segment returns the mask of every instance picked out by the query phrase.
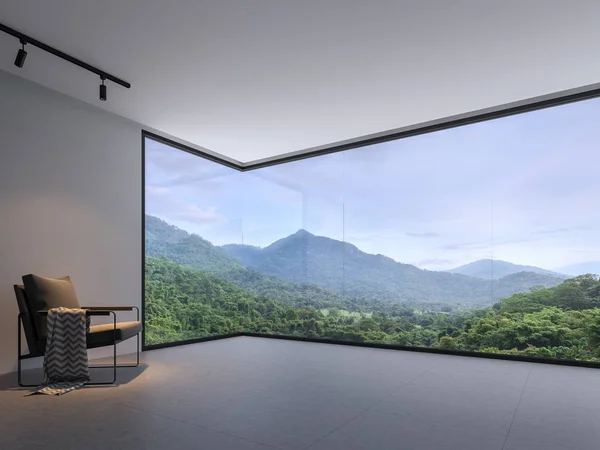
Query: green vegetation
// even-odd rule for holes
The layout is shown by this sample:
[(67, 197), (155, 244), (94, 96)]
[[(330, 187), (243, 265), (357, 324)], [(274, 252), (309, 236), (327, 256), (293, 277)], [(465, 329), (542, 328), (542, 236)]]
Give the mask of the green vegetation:
[(232, 257), (226, 254), (223, 250), (198, 236), (189, 234), (155, 217), (146, 215), (146, 228), (145, 239), (146, 255), (150, 257), (166, 258), (177, 263), (200, 270), (205, 273), (217, 275), (219, 279), (239, 287), (253, 294), (299, 305), (309, 306), (315, 308), (322, 308), (333, 306), (356, 308), (368, 305), (364, 302), (361, 306), (361, 300), (345, 298), (330, 290), (315, 285), (289, 282), (273, 276), (266, 275), (255, 270), (244, 266)]
[(341, 302), (353, 309), (359, 306), (368, 307), (373, 302), (408, 302), (446, 304), (470, 306), (489, 306), (494, 302), (516, 293), (523, 292), (534, 286), (552, 287), (562, 283), (562, 278), (531, 272), (517, 272), (493, 281), (451, 273), (422, 270), (412, 265), (399, 263), (385, 256), (367, 254), (350, 244), (314, 235), (302, 230), (263, 249), (250, 246), (232, 245), (217, 247), (196, 235), (191, 235), (155, 217), (146, 215), (146, 255), (156, 257), (164, 257), (181, 264), (215, 274), (222, 279), (254, 293), (270, 296), (276, 294), (277, 298), (297, 303), (302, 302), (312, 307), (340, 306)]
[[(454, 295), (452, 303), (422, 297), (409, 300), (365, 297), (339, 293), (335, 289), (301, 282), (291, 282), (251, 269), (203, 239), (172, 227), (157, 219), (147, 217), (146, 249), (146, 344), (150, 345), (242, 331), (378, 343), (593, 361), (600, 361), (600, 281), (597, 275), (585, 275), (565, 280), (551, 287), (533, 286), (528, 272), (520, 272), (505, 276), (518, 292), (507, 295), (491, 306), (473, 307), (472, 297), (464, 301)], [(465, 282), (464, 295), (468, 295), (469, 276), (444, 274)], [(419, 269), (409, 266), (411, 273)]]
[[(428, 305), (389, 305), (374, 303), (372, 311), (351, 311), (329, 308), (325, 311), (278, 301), (250, 293), (211, 274), (177, 264), (165, 259), (148, 257), (146, 263), (146, 345), (242, 331), (403, 345), (433, 347), (534, 356), (600, 361), (600, 300), (597, 295), (600, 288), (598, 277), (589, 275), (568, 280), (558, 287), (532, 290), (529, 294), (515, 294), (491, 308), (442, 312), (442, 308)], [(586, 300), (583, 304), (578, 295), (583, 289)], [(534, 308), (522, 308), (529, 298)]]

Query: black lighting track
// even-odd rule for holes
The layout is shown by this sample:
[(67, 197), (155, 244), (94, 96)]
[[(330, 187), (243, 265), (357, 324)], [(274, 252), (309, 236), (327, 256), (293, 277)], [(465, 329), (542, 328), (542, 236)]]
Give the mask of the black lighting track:
[(108, 73), (98, 68), (78, 59), (59, 50), (18, 31), (1, 23), (0, 24), (0, 31), (8, 34), (16, 38), (25, 43), (36, 47), (93, 73), (104, 79), (111, 81), (126, 88), (130, 88), (131, 84), (124, 80)]

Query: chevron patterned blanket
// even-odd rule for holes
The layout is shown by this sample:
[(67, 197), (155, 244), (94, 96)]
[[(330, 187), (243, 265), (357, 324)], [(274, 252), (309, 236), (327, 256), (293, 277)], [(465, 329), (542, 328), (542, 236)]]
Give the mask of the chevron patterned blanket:
[(84, 309), (71, 309), (62, 307), (50, 309), (48, 313), (47, 326), (47, 340), (43, 366), (44, 374), (44, 382), (29, 394), (36, 394), (61, 395), (84, 386), (90, 380), (86, 340), (86, 335), (89, 330), (89, 320)]

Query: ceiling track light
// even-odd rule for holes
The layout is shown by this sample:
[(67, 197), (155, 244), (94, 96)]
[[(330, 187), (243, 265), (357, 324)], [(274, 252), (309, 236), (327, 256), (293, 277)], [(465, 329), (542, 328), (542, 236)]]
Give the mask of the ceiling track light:
[(18, 52), (14, 62), (14, 65), (20, 68), (24, 67), (25, 60), (27, 56), (27, 52), (25, 50), (25, 46), (27, 43), (27, 41), (23, 39), (19, 39), (22, 46), (22, 48), (18, 50)]
[(103, 76), (101, 76), (101, 83), (99, 87), (99, 97), (101, 101), (106, 101), (107, 99), (107, 87), (105, 84), (105, 77)]
[(107, 87), (104, 82), (108, 80), (129, 89), (131, 85), (130, 83), (89, 64), (82, 61), (59, 50), (41, 42), (31, 37), (0, 23), (0, 31), (6, 33), (19, 39), (22, 47), (18, 52), (14, 62), (15, 66), (21, 68), (24, 66), (27, 55), (25, 48), (27, 44), (38, 48), (56, 56), (64, 60), (100, 76), (101, 80), (100, 91), (100, 101), (106, 101), (107, 97)]

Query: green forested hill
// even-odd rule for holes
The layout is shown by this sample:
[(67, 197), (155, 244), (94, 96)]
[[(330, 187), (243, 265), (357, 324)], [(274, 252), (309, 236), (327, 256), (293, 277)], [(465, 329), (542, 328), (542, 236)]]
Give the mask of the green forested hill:
[(178, 263), (215, 273), (224, 273), (229, 271), (243, 269), (243, 265), (209, 242), (195, 234), (191, 234), (167, 223), (157, 217), (145, 215), (145, 249), (146, 255), (156, 257), (166, 257)]
[(447, 272), (485, 279), (499, 279), (503, 277), (521, 272), (530, 272), (547, 275), (554, 277), (564, 279), (569, 277), (546, 269), (533, 266), (527, 266), (514, 264), (506, 261), (489, 259), (482, 259), (447, 271)]
[[(147, 257), (145, 267), (146, 345), (192, 339), (212, 335), (220, 335), (243, 331), (248, 332), (272, 333), (312, 337), (326, 337), (336, 339), (347, 339), (362, 342), (368, 339), (381, 339), (381, 332), (372, 333), (369, 313), (357, 313), (351, 317), (340, 313), (338, 308), (329, 308), (330, 314), (324, 314), (321, 310), (305, 306), (296, 306), (284, 301), (279, 301), (249, 292), (221, 279), (217, 275), (181, 265), (164, 258)], [(356, 326), (361, 319), (366, 320), (364, 330)], [(411, 310), (406, 310), (410, 316), (416, 317)], [(435, 342), (431, 335), (428, 342)]]
[(548, 275), (526, 272), (521, 272), (493, 281), (444, 272), (426, 271), (412, 265), (399, 263), (385, 256), (367, 254), (350, 244), (323, 237), (315, 236), (302, 230), (263, 249), (250, 246), (230, 245), (219, 247), (196, 235), (190, 234), (155, 217), (146, 215), (146, 255), (168, 258), (172, 261), (219, 275), (222, 279), (257, 294), (280, 300), (317, 307), (324, 307), (336, 303), (364, 304), (373, 301), (399, 303), (410, 302), (423, 303), (475, 305), (485, 306), (515, 293), (527, 291), (534, 286), (550, 287), (558, 284), (563, 280)]
[(494, 291), (494, 299), (499, 300), (517, 293), (528, 292), (531, 288), (538, 287), (543, 287), (547, 288), (556, 286), (563, 282), (565, 279), (543, 274), (530, 272), (517, 272), (503, 277), (498, 280), (494, 280), (490, 283)]
[(591, 274), (576, 277), (566, 280), (558, 286), (551, 288), (536, 288), (531, 291), (517, 294), (505, 299), (500, 303), (494, 306), (504, 314), (516, 313), (528, 313), (540, 311), (549, 307), (555, 307), (565, 310), (582, 310), (600, 307), (600, 283), (597, 275)]
[[(242, 331), (365, 342), (593, 361), (600, 361), (600, 281), (597, 275), (584, 275), (562, 281), (543, 274), (517, 272), (490, 283), (480, 279), (454, 274), (424, 271), (379, 255), (367, 255), (353, 246), (302, 232), (277, 242), (266, 249), (235, 247), (219, 248), (200, 238), (147, 215), (145, 280), (146, 344), (150, 345)], [(248, 268), (244, 264), (260, 266), (263, 271), (294, 279), (289, 281)], [(465, 308), (467, 304), (489, 303), (490, 296), (500, 300), (492, 306)], [(339, 260), (343, 260), (342, 281), (339, 277)], [(317, 281), (328, 288), (306, 283)], [(341, 289), (343, 295), (333, 292)]]
[(244, 289), (248, 292), (270, 299), (287, 302), (296, 305), (320, 308), (335, 306), (360, 306), (361, 301), (357, 299), (347, 299), (332, 291), (315, 285), (295, 283), (289, 282), (276, 277), (263, 274), (255, 270), (244, 266), (220, 248), (215, 246), (206, 240), (194, 234), (190, 234), (155, 217), (146, 215), (146, 230), (145, 243), (147, 256), (159, 258), (167, 258), (171, 261), (217, 275), (222, 280)]
[(386, 256), (367, 254), (351, 244), (324, 237), (316, 236), (304, 230), (278, 241), (263, 249), (239, 245), (229, 245), (221, 247), (241, 263), (264, 273), (294, 282), (315, 284), (345, 295), (373, 300), (400, 302), (424, 302), (481, 305), (489, 305), (498, 300), (515, 293), (527, 291), (534, 286), (550, 287), (559, 284), (564, 279), (544, 274), (529, 272), (518, 272), (494, 281), (452, 273), (422, 270), (412, 265), (399, 263)]
[(597, 276), (590, 275), (568, 280), (555, 288), (539, 289), (507, 298), (490, 308), (443, 313), (438, 310), (399, 306), (387, 307), (379, 302), (373, 302), (371, 312), (355, 312), (333, 308), (325, 310), (297, 306), (255, 295), (221, 279), (216, 275), (181, 265), (164, 258), (147, 257), (145, 269), (146, 287), (146, 344), (150, 345), (243, 331), (400, 345), (446, 348), (461, 350), (598, 361), (600, 357), (600, 284)]
[(598, 275), (588, 274), (569, 279), (554, 288), (534, 289), (527, 293), (516, 294), (503, 300), (476, 321), (467, 321), (462, 332), (440, 339), (440, 346), (459, 349), (521, 355), (598, 361), (600, 357), (600, 283)]

